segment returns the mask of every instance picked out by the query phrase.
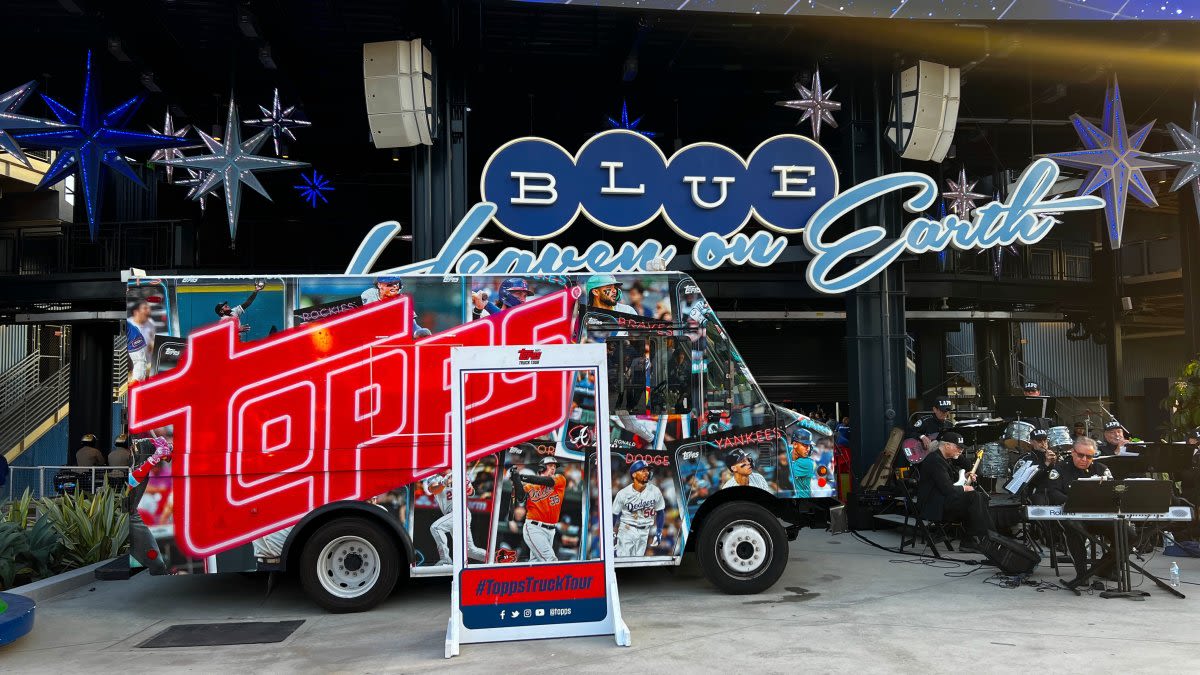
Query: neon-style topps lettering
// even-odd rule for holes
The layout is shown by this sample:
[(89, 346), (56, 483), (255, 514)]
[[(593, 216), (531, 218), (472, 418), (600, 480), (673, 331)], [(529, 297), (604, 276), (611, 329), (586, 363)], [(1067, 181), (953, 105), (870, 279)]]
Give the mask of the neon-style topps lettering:
[[(212, 555), (291, 525), (316, 507), (339, 500), (361, 500), (446, 469), (449, 463), (450, 389), (448, 361), (452, 345), (568, 344), (575, 293), (563, 290), (490, 317), (413, 342), (411, 304), (406, 296), (372, 304), (323, 322), (307, 324), (246, 345), (237, 340), (236, 320), (224, 321), (192, 333), (180, 366), (162, 375), (132, 385), (130, 392), (130, 430), (136, 434), (173, 424), (177, 473), (173, 480), (177, 542), (186, 553), (198, 557)], [(569, 373), (539, 372), (512, 379), (484, 373), (471, 382), (466, 424), (474, 459), (555, 430), (568, 411)], [(522, 415), (505, 415), (518, 407)]]

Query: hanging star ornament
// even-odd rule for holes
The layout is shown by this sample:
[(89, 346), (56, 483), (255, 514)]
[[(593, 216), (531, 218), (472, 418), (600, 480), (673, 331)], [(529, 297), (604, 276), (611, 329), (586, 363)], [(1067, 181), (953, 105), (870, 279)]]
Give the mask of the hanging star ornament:
[(819, 68), (814, 71), (811, 89), (798, 82), (794, 84), (800, 95), (801, 99), (775, 102), (780, 106), (804, 111), (796, 124), (801, 124), (806, 120), (810, 120), (813, 139), (819, 142), (822, 122), (834, 128), (838, 126), (831, 112), (841, 111), (841, 103), (834, 101), (830, 98), (836, 86), (832, 87), (827, 91), (823, 91), (820, 75)]
[(231, 242), (235, 241), (242, 194), (241, 184), (245, 184), (270, 201), (269, 195), (256, 176), (255, 172), (276, 171), (308, 166), (308, 163), (255, 155), (265, 142), (271, 131), (265, 130), (243, 142), (241, 138), (241, 130), (235, 101), (231, 98), (223, 141), (218, 141), (202, 131), (198, 131), (210, 154), (191, 156), (163, 161), (164, 164), (208, 171), (203, 180), (195, 189), (193, 200), (201, 199), (218, 186), (224, 189), (225, 207)]
[[(1015, 244), (1004, 246), (997, 246), (981, 249), (975, 255), (988, 254), (991, 264), (994, 279), (999, 280), (1002, 275), (1004, 255), (1007, 253), (1019, 259), (1021, 254)], [(1001, 202), (1001, 196), (998, 190), (993, 197), (995, 202)], [(1060, 222), (1055, 219), (1051, 218), (1056, 222)]]
[(312, 122), (296, 119), (292, 116), (295, 110), (295, 106), (283, 108), (280, 102), (279, 91), (276, 87), (274, 91), (273, 103), (270, 109), (259, 105), (263, 117), (259, 119), (247, 120), (245, 125), (255, 127), (265, 127), (270, 131), (276, 156), (281, 156), (281, 137), (285, 137), (293, 141), (297, 140), (291, 129), (310, 127)]
[(970, 220), (972, 211), (976, 206), (975, 201), (988, 198), (985, 194), (974, 192), (977, 181), (968, 182), (965, 172), (965, 167), (960, 167), (959, 177), (957, 182), (951, 179), (945, 180), (950, 189), (943, 192), (943, 198), (951, 202), (950, 211), (963, 220)]
[(334, 188), (329, 180), (314, 170), (309, 176), (302, 173), (300, 176), (304, 184), (299, 185), (294, 185), (293, 188), (299, 191), (301, 198), (310, 203), (311, 208), (316, 208), (318, 199), (322, 202), (329, 203), (328, 199), (324, 193), (334, 191)]
[(1087, 173), (1077, 193), (1080, 197), (1099, 190), (1105, 202), (1105, 216), (1112, 249), (1120, 249), (1126, 203), (1130, 193), (1147, 206), (1155, 208), (1158, 204), (1142, 171), (1172, 168), (1172, 165), (1153, 160), (1150, 154), (1139, 150), (1154, 126), (1154, 121), (1149, 122), (1131, 136), (1128, 132), (1118, 83), (1114, 77), (1112, 89), (1106, 93), (1105, 108), (1100, 129), (1076, 113), (1070, 118), (1084, 146), (1083, 150), (1046, 154), (1042, 156), (1052, 159), (1059, 165), (1083, 170)]
[(627, 103), (623, 100), (621, 108), (620, 119), (619, 121), (611, 117), (606, 118), (610, 128), (617, 129), (624, 129), (638, 133), (648, 138), (653, 138), (657, 136), (657, 132), (645, 131), (638, 128), (644, 116), (642, 116), (630, 121), (627, 109)]
[[(173, 116), (169, 110), (165, 114), (162, 132), (151, 126), (150, 128), (152, 133), (180, 138), (186, 138), (188, 132), (191, 128), (189, 124), (180, 129), (175, 129)], [(180, 158), (184, 156), (181, 148), (172, 147), (168, 148), (161, 148), (154, 151), (150, 158), (151, 163)], [(167, 182), (172, 184), (173, 180), (174, 165), (166, 165)]]
[(123, 151), (131, 149), (153, 149), (182, 146), (188, 142), (184, 139), (122, 129), (143, 101), (142, 96), (135, 96), (106, 113), (101, 114), (98, 100), (98, 84), (94, 80), (92, 70), (92, 56), (90, 50), (87, 55), (83, 95), (79, 114), (44, 94), (40, 95), (65, 128), (15, 134), (14, 138), (23, 144), (57, 150), (59, 154), (37, 187), (41, 189), (52, 185), (79, 171), (91, 239), (96, 235), (101, 176), (100, 165), (104, 164), (141, 187), (146, 187), (124, 158)]
[(0, 150), (7, 152), (27, 167), (32, 168), (31, 164), (27, 158), (8, 131), (20, 131), (52, 129), (65, 129), (66, 125), (56, 122), (18, 114), (14, 111), (19, 109), (36, 87), (36, 83), (32, 81), (0, 95)]
[(1168, 123), (1169, 130), (1177, 150), (1158, 153), (1150, 156), (1154, 159), (1167, 162), (1179, 169), (1170, 191), (1176, 191), (1187, 185), (1191, 185), (1197, 213), (1200, 213), (1200, 103), (1194, 101), (1191, 121), (1190, 132), (1173, 123)]
[(174, 185), (190, 187), (186, 197), (199, 202), (200, 208), (202, 214), (206, 213), (206, 206), (207, 198), (211, 197), (217, 199), (221, 199), (214, 188), (206, 193), (201, 194), (198, 190), (199, 186), (205, 182), (208, 172), (187, 168), (188, 178), (178, 180), (173, 183)]

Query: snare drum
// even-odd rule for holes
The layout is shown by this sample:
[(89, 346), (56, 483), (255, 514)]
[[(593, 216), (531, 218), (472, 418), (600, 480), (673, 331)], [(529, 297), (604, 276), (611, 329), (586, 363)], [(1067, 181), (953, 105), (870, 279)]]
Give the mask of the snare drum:
[(1009, 462), (1008, 451), (998, 442), (984, 444), (983, 456), (980, 462), (979, 475), (988, 478), (1003, 478), (1007, 473)]
[(1071, 446), (1073, 441), (1070, 429), (1065, 426), (1055, 426), (1048, 429), (1048, 444), (1050, 448), (1058, 449)]
[(1031, 436), (1035, 428), (1033, 424), (1022, 421), (1013, 421), (1008, 424), (1004, 431), (1002, 437), (1004, 445), (1011, 449), (1019, 448), (1023, 450), (1029, 450), (1031, 447)]

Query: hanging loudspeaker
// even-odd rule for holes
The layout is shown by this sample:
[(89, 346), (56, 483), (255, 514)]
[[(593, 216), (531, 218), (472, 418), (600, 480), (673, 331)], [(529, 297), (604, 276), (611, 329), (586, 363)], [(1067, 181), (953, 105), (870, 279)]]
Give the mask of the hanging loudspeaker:
[(432, 145), (434, 134), (434, 80), (432, 54), (419, 39), (408, 41), (395, 41), (363, 43), (364, 94), (373, 143), (378, 148), (410, 147), (417, 145)]
[(889, 114), (887, 136), (902, 158), (940, 162), (946, 157), (953, 139), (959, 109), (960, 69), (920, 60), (917, 65), (900, 73)]

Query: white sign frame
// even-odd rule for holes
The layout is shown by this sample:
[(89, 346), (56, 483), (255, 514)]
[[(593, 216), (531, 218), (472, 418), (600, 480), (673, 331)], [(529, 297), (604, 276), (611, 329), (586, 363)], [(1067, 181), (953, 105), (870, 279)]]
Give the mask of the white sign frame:
[[(493, 642), (613, 634), (617, 646), (631, 646), (630, 632), (622, 617), (615, 574), (615, 549), (611, 509), (612, 499), (611, 459), (609, 449), (607, 355), (604, 343), (589, 344), (461, 347), (451, 348), (452, 452), (453, 566), (451, 608), (445, 643), (445, 658), (456, 656), (462, 643)], [(463, 386), (466, 373), (499, 373), (508, 374), (531, 373), (540, 370), (593, 370), (596, 374), (595, 394), (597, 439), (598, 502), (607, 612), (603, 620), (510, 627), (469, 628), (463, 624), (461, 577), (466, 563), (465, 525), (467, 480), (464, 437), (466, 418), (463, 412)], [(471, 570), (492, 568), (513, 569), (513, 564), (488, 563), (471, 563)], [(576, 563), (581, 561), (535, 563), (539, 568)], [(531, 351), (539, 353), (535, 361), (519, 359)]]

